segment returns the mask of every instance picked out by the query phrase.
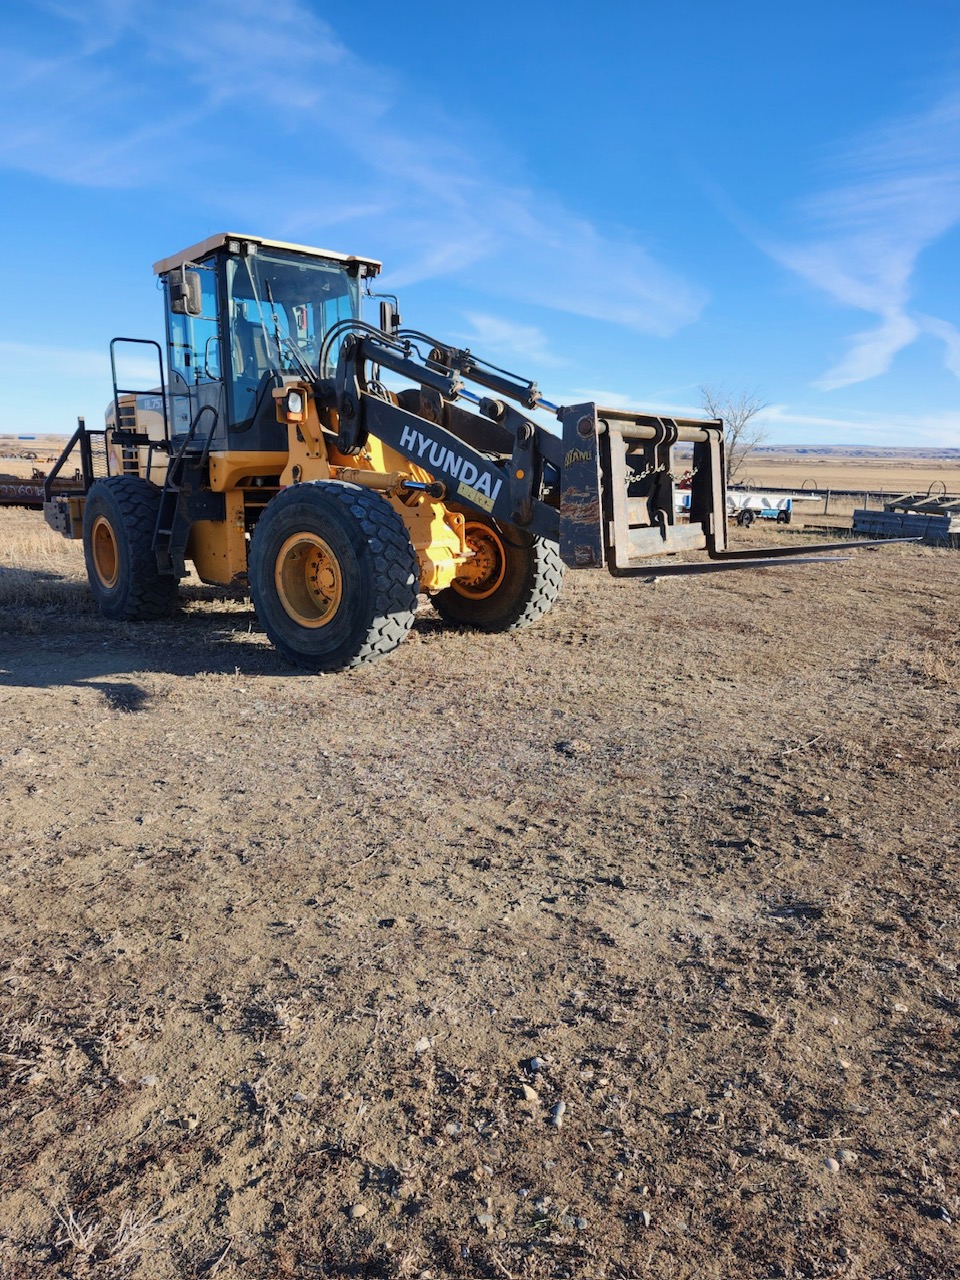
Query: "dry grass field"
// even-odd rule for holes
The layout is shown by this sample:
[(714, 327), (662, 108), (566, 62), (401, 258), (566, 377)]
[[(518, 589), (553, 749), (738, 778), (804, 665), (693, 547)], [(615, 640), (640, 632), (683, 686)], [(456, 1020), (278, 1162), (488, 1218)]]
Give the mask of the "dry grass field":
[(945, 450), (925, 455), (918, 451), (850, 450), (793, 453), (784, 449), (761, 449), (749, 457), (744, 465), (742, 479), (756, 485), (766, 487), (782, 486), (786, 489), (860, 490), (889, 495), (926, 491), (960, 493), (960, 450)]
[[(124, 1280), (305, 1280), (309, 1277), (744, 1280), (938, 1280), (957, 1274), (960, 1165), (960, 800), (960, 553), (905, 545), (860, 551), (844, 563), (643, 582), (570, 572), (560, 603), (536, 628), (512, 637), (480, 637), (444, 628), (426, 603), (408, 642), (386, 662), (354, 674), (314, 678), (286, 667), (265, 642), (247, 601), (188, 585), (176, 619), (147, 625), (107, 624), (92, 611), (79, 550), (46, 530), (38, 514), (0, 510), (0, 1277)], [(754, 544), (803, 534), (757, 527), (736, 535)]]

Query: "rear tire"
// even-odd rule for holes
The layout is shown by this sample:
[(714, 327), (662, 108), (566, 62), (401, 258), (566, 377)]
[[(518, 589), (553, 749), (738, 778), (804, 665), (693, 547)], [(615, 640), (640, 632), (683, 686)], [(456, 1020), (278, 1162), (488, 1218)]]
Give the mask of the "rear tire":
[(152, 620), (168, 615), (175, 605), (179, 583), (176, 577), (159, 573), (153, 544), (161, 497), (161, 489), (140, 477), (123, 475), (95, 481), (88, 492), (84, 508), (83, 541), (86, 567), (91, 589), (100, 610), (106, 617), (116, 620)]
[(267, 505), (253, 533), (249, 567), (250, 594), (259, 619), (272, 643), (288, 662), (315, 671), (333, 671), (357, 667), (379, 659), (396, 649), (412, 627), (419, 590), (419, 567), (403, 518), (379, 494), (352, 484), (335, 481), (315, 481), (285, 488)]
[(560, 594), (564, 567), (554, 544), (512, 526), (504, 528), (471, 512), (466, 521), (466, 539), (475, 552), (462, 577), (432, 597), (434, 608), (445, 622), (490, 633), (508, 632), (529, 626), (549, 611)]

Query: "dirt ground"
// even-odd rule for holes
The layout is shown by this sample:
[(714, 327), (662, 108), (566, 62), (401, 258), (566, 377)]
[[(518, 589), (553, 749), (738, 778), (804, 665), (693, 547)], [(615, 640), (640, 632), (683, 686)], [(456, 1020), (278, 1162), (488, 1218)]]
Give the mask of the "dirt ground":
[[(190, 1278), (445, 1277), (938, 1280), (958, 1274), (960, 730), (960, 553), (901, 545), (859, 552), (845, 563), (644, 582), (569, 572), (562, 600), (537, 627), (512, 637), (482, 637), (444, 628), (426, 604), (410, 638), (390, 659), (357, 674), (309, 677), (284, 666), (262, 638), (248, 602), (189, 587), (176, 620), (135, 626), (102, 622), (85, 592), (78, 549), (47, 532), (36, 514), (0, 510), (0, 1277)], [(737, 536), (754, 544), (800, 534), (758, 527)]]

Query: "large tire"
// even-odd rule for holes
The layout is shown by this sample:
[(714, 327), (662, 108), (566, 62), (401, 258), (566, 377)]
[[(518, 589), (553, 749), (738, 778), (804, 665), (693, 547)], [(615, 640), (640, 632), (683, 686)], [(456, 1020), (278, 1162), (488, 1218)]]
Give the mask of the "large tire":
[(84, 508), (83, 541), (87, 573), (91, 589), (101, 612), (108, 618), (123, 620), (150, 620), (168, 615), (174, 607), (179, 585), (177, 577), (159, 573), (153, 544), (161, 496), (160, 488), (140, 477), (124, 475), (95, 481), (88, 492)]
[(458, 579), (432, 597), (433, 606), (445, 622), (490, 633), (510, 632), (528, 626), (548, 612), (560, 594), (564, 567), (554, 544), (512, 526), (505, 528), (471, 513), (466, 520), (466, 537), (475, 554)]
[(419, 567), (403, 518), (379, 494), (352, 484), (334, 481), (315, 481), (284, 488), (267, 506), (254, 529), (249, 566), (250, 593), (259, 619), (272, 643), (290, 663), (316, 671), (334, 671), (361, 666), (389, 654), (403, 641), (412, 626), (419, 590)]

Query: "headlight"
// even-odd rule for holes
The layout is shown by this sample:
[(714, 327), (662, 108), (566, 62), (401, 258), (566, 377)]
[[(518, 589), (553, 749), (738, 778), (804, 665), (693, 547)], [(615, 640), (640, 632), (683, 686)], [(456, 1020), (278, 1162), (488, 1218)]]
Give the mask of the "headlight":
[(286, 401), (287, 413), (293, 415), (298, 415), (302, 413), (304, 406), (304, 401), (302, 393), (298, 390), (293, 389), (288, 392)]

